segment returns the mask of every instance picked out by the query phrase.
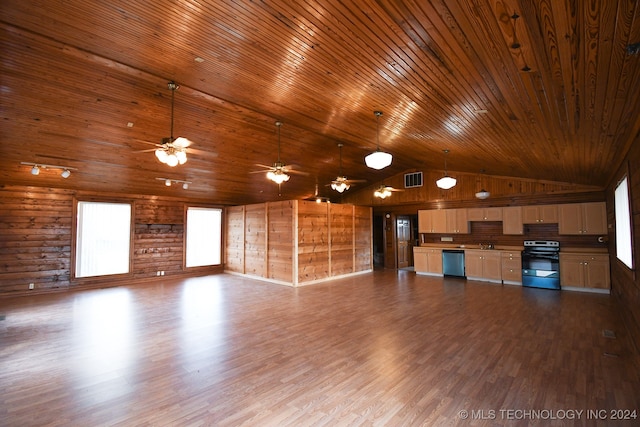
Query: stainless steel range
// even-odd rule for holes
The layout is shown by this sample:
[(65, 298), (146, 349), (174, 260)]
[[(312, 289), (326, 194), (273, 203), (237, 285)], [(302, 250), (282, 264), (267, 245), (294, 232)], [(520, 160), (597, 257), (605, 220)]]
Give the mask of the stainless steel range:
[(560, 290), (559, 254), (560, 248), (558, 241), (524, 241), (524, 249), (522, 253), (522, 286)]

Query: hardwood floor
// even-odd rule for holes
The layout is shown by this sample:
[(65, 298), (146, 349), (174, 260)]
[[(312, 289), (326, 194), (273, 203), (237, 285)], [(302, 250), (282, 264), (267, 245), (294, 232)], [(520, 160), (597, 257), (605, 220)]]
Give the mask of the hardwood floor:
[[(438, 425), (639, 425), (640, 389), (638, 370), (614, 302), (609, 296), (544, 290), (417, 276), (411, 272), (386, 270), (294, 289), (228, 274), (82, 292), (25, 297), (0, 300), (0, 377), (0, 426), (185, 425), (247, 426)], [(614, 410), (635, 410), (636, 420), (613, 422)], [(617, 337), (609, 339), (602, 331), (612, 331)]]

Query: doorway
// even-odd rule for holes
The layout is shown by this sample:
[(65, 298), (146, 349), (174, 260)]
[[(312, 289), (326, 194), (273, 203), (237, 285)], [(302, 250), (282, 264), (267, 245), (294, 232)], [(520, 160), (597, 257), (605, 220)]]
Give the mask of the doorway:
[(413, 267), (413, 242), (414, 238), (413, 225), (414, 221), (411, 215), (401, 215), (396, 218), (396, 242), (397, 264), (398, 269)]

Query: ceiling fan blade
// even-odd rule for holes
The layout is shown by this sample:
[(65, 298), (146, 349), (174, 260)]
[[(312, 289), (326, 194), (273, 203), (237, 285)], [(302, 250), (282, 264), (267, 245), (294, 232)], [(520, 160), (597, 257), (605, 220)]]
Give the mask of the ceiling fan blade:
[(361, 179), (347, 179), (345, 182), (349, 184), (356, 183), (363, 183), (368, 181)]
[(152, 152), (156, 151), (157, 148), (151, 148), (153, 149), (137, 150), (133, 152), (135, 153), (141, 153)]
[(300, 171), (288, 169), (287, 167), (284, 167), (283, 170), (286, 173), (288, 173), (301, 175), (305, 175), (306, 176), (310, 174), (307, 172)]
[(186, 138), (182, 137), (179, 137), (175, 139), (172, 144), (176, 147), (183, 148), (189, 147), (192, 143), (191, 141)]
[(266, 169), (270, 169), (274, 170), (276, 169), (272, 166), (268, 166), (263, 164), (255, 164), (255, 166), (262, 167)]
[(192, 148), (190, 147), (188, 148), (187, 149), (187, 153), (205, 157), (218, 157), (218, 153), (210, 151)]
[(269, 171), (265, 170), (262, 170), (258, 171), (251, 171), (248, 173), (253, 174), (262, 173), (266, 173)]

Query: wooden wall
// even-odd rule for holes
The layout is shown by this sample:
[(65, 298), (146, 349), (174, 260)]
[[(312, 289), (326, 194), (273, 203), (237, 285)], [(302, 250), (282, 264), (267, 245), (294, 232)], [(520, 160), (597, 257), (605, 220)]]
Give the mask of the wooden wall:
[[(226, 240), (227, 271), (255, 276), (294, 286), (317, 282), (340, 276), (372, 270), (372, 208), (304, 201), (284, 201), (228, 208), (226, 214), (228, 224)], [(267, 248), (266, 255), (261, 246), (264, 242)], [(239, 246), (239, 242), (244, 242), (244, 249)]]
[[(134, 195), (111, 195), (75, 192), (70, 190), (17, 186), (1, 186), (0, 191), (0, 296), (30, 294), (65, 290), (115, 286), (131, 279), (156, 279), (157, 271), (163, 270), (166, 276), (205, 274), (222, 271), (221, 267), (201, 268), (185, 270), (183, 266), (184, 230), (184, 217), (188, 200)], [(72, 251), (74, 198), (129, 201), (134, 205), (134, 228), (131, 273), (124, 277), (112, 278), (88, 278), (72, 280)], [(30, 282), (35, 284), (34, 290), (27, 289)]]
[(319, 281), (330, 277), (330, 266), (329, 225), (329, 210), (330, 204), (325, 203), (301, 202), (298, 206), (298, 233), (297, 237), (298, 255), (298, 273), (297, 280), (300, 282)]
[[(373, 196), (374, 192), (383, 182), (375, 183), (367, 187), (359, 188), (355, 191), (351, 190), (343, 195), (343, 202), (358, 205), (373, 206), (375, 211), (382, 210), (388, 207), (405, 206), (411, 206), (415, 209), (434, 209), (494, 205), (499, 202), (501, 206), (509, 205), (510, 200), (527, 201), (522, 204), (538, 204), (548, 196), (557, 196), (560, 201), (566, 195), (573, 195), (583, 193), (599, 193), (602, 201), (604, 198), (604, 188), (567, 183), (517, 178), (453, 172), (448, 173), (457, 178), (457, 185), (449, 190), (442, 190), (435, 185), (435, 181), (442, 176), (442, 172), (434, 171), (423, 171), (423, 186), (414, 188), (404, 189), (404, 172), (384, 180), (384, 184), (404, 191), (394, 192), (389, 198), (381, 199)], [(483, 189), (491, 193), (490, 199), (480, 200), (475, 198), (475, 193)], [(405, 172), (418, 172), (413, 170)]]
[[(626, 325), (631, 335), (632, 341), (636, 346), (637, 353), (640, 358), (640, 277), (638, 273), (640, 266), (640, 167), (640, 137), (637, 137), (622, 165), (616, 173), (615, 178), (607, 188), (606, 193), (608, 222), (614, 224), (609, 233), (611, 268), (612, 292), (622, 306)], [(627, 175), (631, 198), (632, 234), (632, 240), (635, 268), (631, 270), (615, 258), (615, 224), (614, 193), (617, 182), (625, 175)]]

